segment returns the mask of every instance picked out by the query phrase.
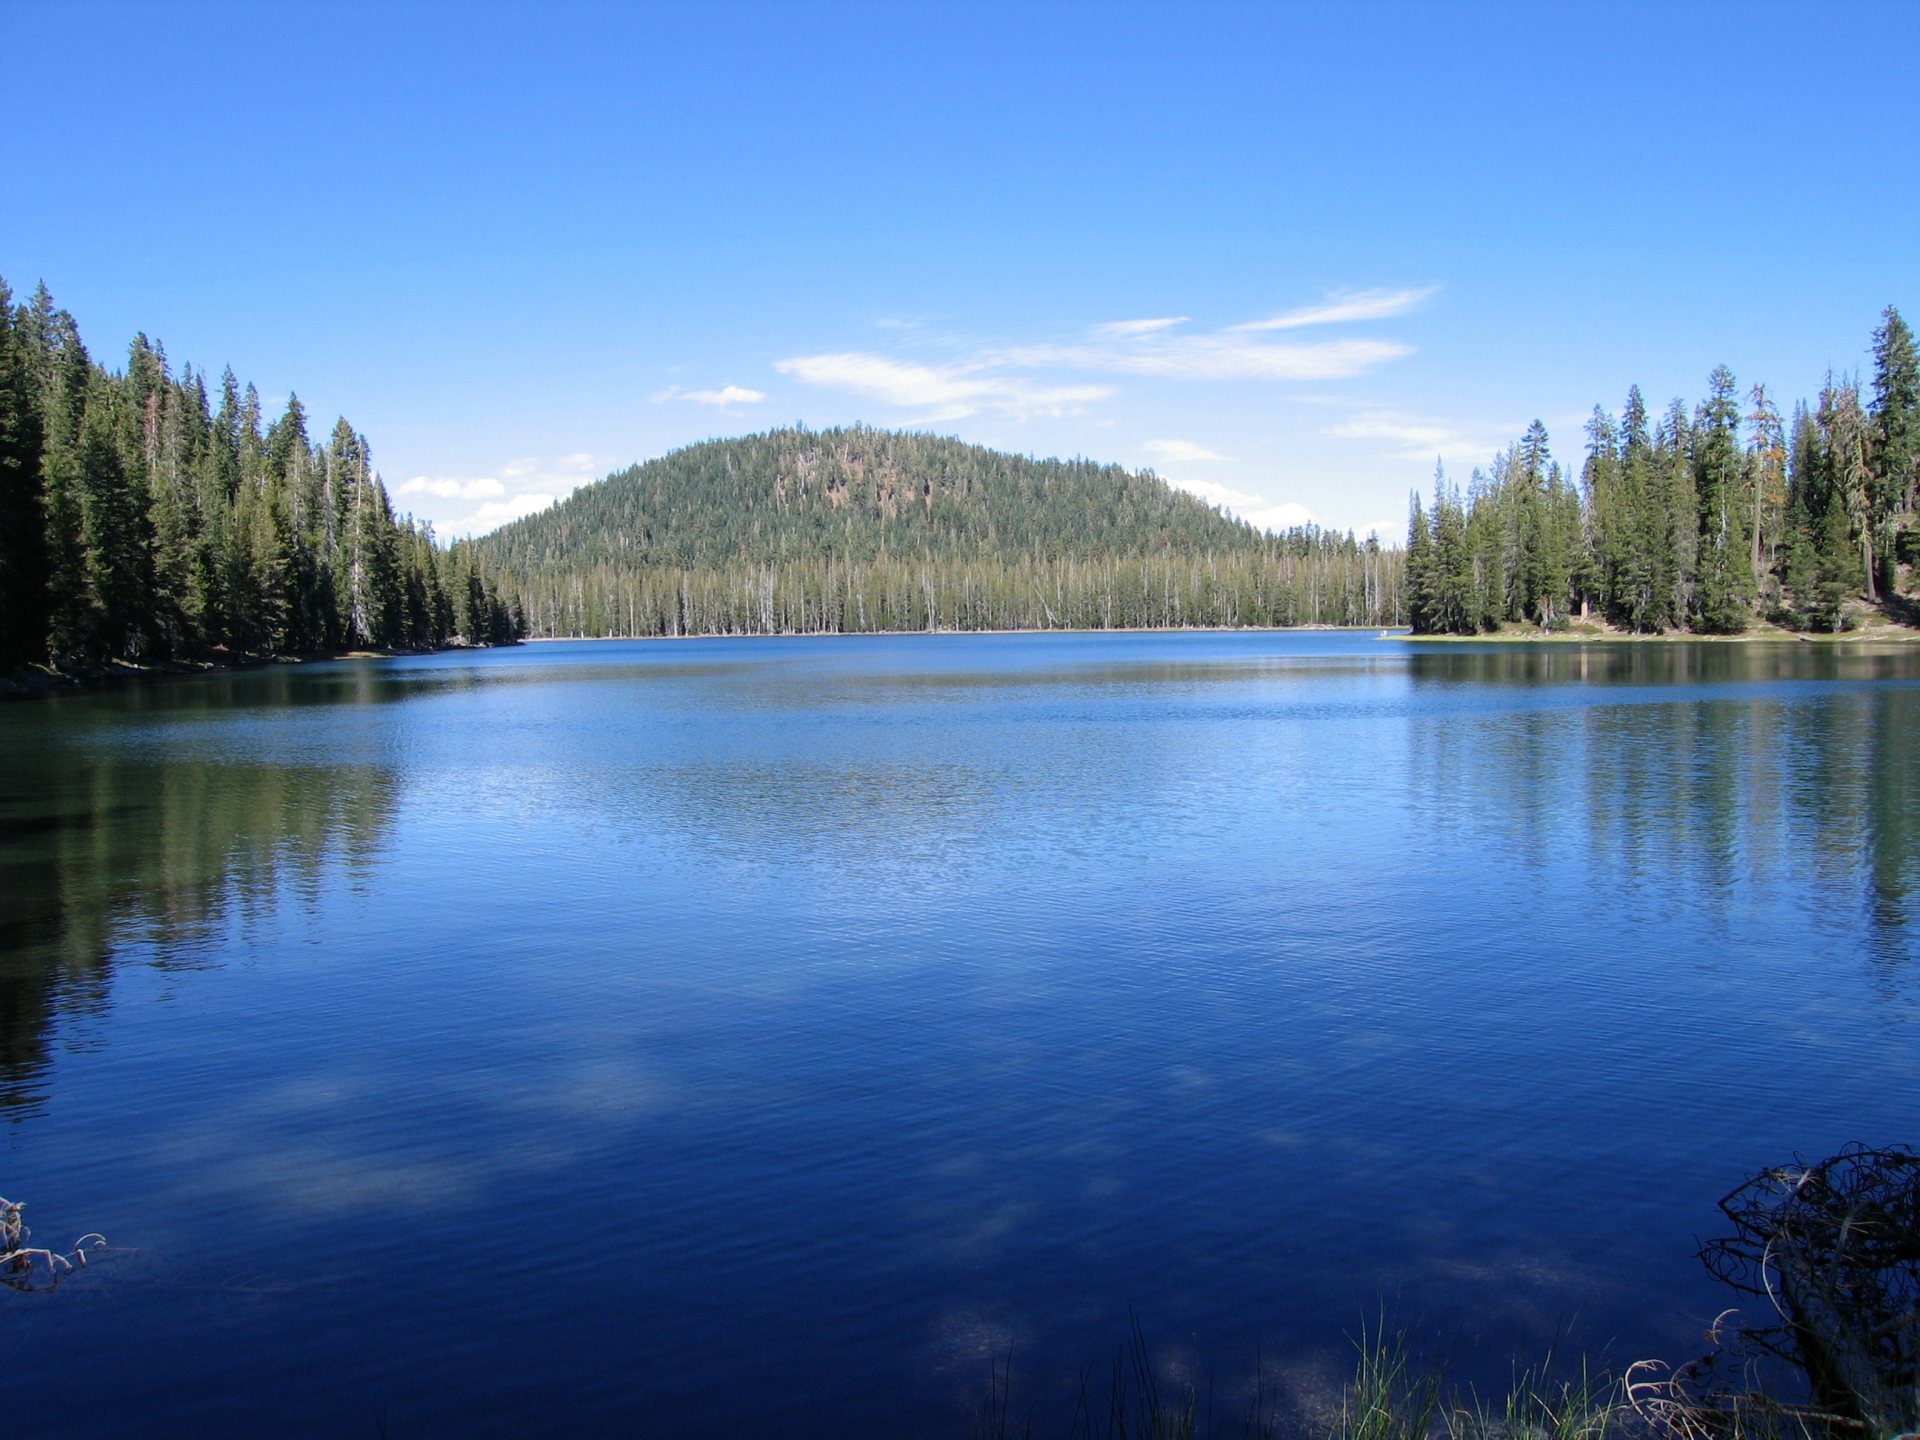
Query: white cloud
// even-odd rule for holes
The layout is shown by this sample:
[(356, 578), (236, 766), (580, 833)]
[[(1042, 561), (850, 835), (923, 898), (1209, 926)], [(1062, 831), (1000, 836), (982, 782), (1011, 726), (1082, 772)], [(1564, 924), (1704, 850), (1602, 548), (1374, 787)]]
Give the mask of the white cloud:
[(1308, 380), (1349, 378), (1411, 353), (1411, 347), (1396, 342), (1348, 340), (1300, 344), (1243, 340), (1224, 333), (1204, 336), (1142, 336), (1139, 343), (1124, 345), (1033, 345), (989, 353), (990, 362), (1016, 368), (1064, 368), (1186, 380), (1253, 379)]
[(1094, 327), (1095, 334), (1115, 338), (1122, 338), (1153, 333), (1184, 323), (1190, 317), (1171, 317), (1110, 322)]
[(1319, 305), (1303, 307), (1263, 321), (1245, 323), (1231, 328), (1237, 331), (1268, 331), (1387, 318), (1405, 313), (1416, 307), (1433, 294), (1437, 286), (1413, 289), (1337, 292)]
[(505, 495), (505, 488), (500, 480), (490, 476), (470, 479), (451, 477), (433, 477), (421, 475), (410, 478), (398, 487), (396, 493), (400, 495), (428, 495), (442, 499), (481, 500)]
[(1283, 502), (1265, 506), (1253, 507), (1237, 512), (1241, 518), (1260, 529), (1275, 532), (1318, 523), (1316, 516), (1303, 505), (1292, 502)]
[(1171, 438), (1146, 441), (1144, 446), (1145, 450), (1159, 460), (1169, 463), (1178, 463), (1220, 461), (1230, 461), (1232, 457), (1224, 455), (1196, 442)]
[(1312, 512), (1296, 502), (1276, 502), (1262, 495), (1236, 490), (1214, 482), (1169, 479), (1169, 483), (1198, 497), (1263, 530), (1279, 531), (1317, 522)]
[(686, 390), (676, 385), (656, 393), (651, 397), (652, 403), (659, 404), (680, 400), (722, 408), (762, 403), (767, 397), (764, 392), (732, 384), (728, 384), (719, 390)]
[(478, 535), (545, 508), (608, 470), (610, 458), (586, 452), (576, 452), (554, 458), (520, 457), (498, 466), (493, 475), (473, 478), (416, 477), (400, 487), (398, 494), (429, 496), (442, 501), (482, 502), (468, 506), (434, 507), (435, 513), (427, 516), (443, 536)]
[(923, 422), (961, 418), (988, 409), (1021, 417), (1033, 415), (1061, 416), (1113, 395), (1111, 387), (1092, 385), (1051, 386), (981, 374), (979, 365), (934, 367), (860, 352), (801, 356), (777, 362), (776, 369), (811, 385), (846, 390), (901, 408), (924, 411)]
[[(1188, 317), (1172, 316), (1114, 321), (1091, 327), (1082, 340), (993, 346), (948, 341), (955, 359), (925, 360), (854, 351), (800, 355), (778, 361), (774, 369), (809, 385), (842, 390), (900, 409), (919, 412), (917, 423), (955, 419), (988, 411), (1021, 418), (1075, 414), (1118, 393), (1112, 386), (1042, 378), (1049, 372), (1192, 380), (1320, 381), (1356, 377), (1412, 352), (1410, 346), (1393, 340), (1331, 339), (1315, 341), (1275, 341), (1242, 332), (1396, 314), (1418, 302), (1428, 291), (1371, 291), (1335, 297), (1314, 310), (1203, 334), (1173, 333)], [(1182, 452), (1170, 458), (1206, 458)], [(687, 399), (679, 390), (663, 393)]]
[(480, 534), (493, 530), (512, 521), (543, 510), (555, 503), (559, 496), (551, 493), (530, 492), (517, 495), (505, 500), (492, 501), (482, 505), (456, 527), (460, 533)]
[(1442, 424), (1411, 419), (1384, 412), (1375, 412), (1325, 428), (1324, 434), (1337, 438), (1390, 440), (1403, 449), (1419, 449), (1432, 453), (1443, 449), (1457, 438), (1453, 429)]
[(1386, 442), (1382, 453), (1400, 459), (1449, 459), (1455, 462), (1476, 462), (1500, 450), (1506, 442), (1499, 436), (1520, 433), (1516, 427), (1462, 427), (1452, 422), (1387, 410), (1369, 410), (1325, 429), (1321, 433), (1333, 438)]

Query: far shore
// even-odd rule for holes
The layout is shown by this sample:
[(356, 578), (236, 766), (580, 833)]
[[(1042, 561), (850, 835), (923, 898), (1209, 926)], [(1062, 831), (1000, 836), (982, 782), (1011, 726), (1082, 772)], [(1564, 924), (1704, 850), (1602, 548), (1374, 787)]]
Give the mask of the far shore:
[(1174, 634), (1284, 634), (1309, 632), (1373, 634), (1386, 638), (1412, 638), (1406, 627), (1372, 625), (1340, 626), (1326, 623), (1292, 626), (1226, 626), (1054, 627), (908, 630), (737, 632), (692, 632), (672, 635), (524, 636), (521, 644), (781, 639), (939, 637), (1039, 635)]
[(825, 638), (876, 639), (916, 636), (958, 637), (963, 636), (1158, 634), (1287, 634), (1308, 632), (1370, 635), (1381, 640), (1444, 644), (1613, 643), (1718, 643), (1791, 642), (1840, 643), (1920, 641), (1920, 628), (1880, 621), (1843, 632), (1794, 631), (1761, 622), (1737, 634), (1705, 634), (1681, 630), (1652, 633), (1633, 632), (1592, 623), (1579, 623), (1564, 631), (1546, 631), (1530, 626), (1507, 626), (1498, 631), (1467, 635), (1451, 634), (1415, 635), (1407, 626), (1342, 626), (1323, 624), (1292, 626), (1224, 626), (966, 629), (871, 631), (718, 632), (669, 635), (527, 636), (520, 643), (530, 645), (557, 643), (618, 643)]
[[(1737, 634), (1714, 635), (1680, 631), (1637, 633), (1592, 623), (1577, 623), (1564, 631), (1548, 631), (1529, 626), (1508, 626), (1492, 633), (1415, 635), (1406, 627), (1313, 625), (983, 629), (971, 630), (824, 631), (623, 636), (528, 636), (516, 644), (637, 643), (726, 640), (935, 637), (1051, 635), (1090, 636), (1115, 635), (1344, 633), (1428, 645), (1484, 644), (1739, 643), (1900, 644), (1920, 642), (1920, 628), (1881, 620), (1854, 629), (1836, 632), (1801, 632), (1761, 623)], [(31, 664), (0, 675), (0, 701), (63, 693), (108, 684), (166, 678), (228, 674), (274, 666), (388, 659), (496, 647), (452, 645), (433, 650), (384, 647), (287, 655), (219, 654), (186, 661), (108, 661), (58, 667)]]
[(454, 645), (435, 650), (400, 647), (370, 647), (338, 652), (311, 652), (288, 654), (217, 653), (188, 660), (114, 660), (57, 666), (33, 664), (0, 674), (0, 701), (72, 692), (105, 684), (138, 682), (152, 679), (224, 675), (285, 665), (329, 663), (346, 660), (377, 660), (489, 647)]
[(1569, 643), (1777, 643), (1800, 642), (1827, 644), (1882, 643), (1912, 643), (1920, 640), (1920, 628), (1882, 621), (1849, 630), (1829, 632), (1791, 630), (1761, 622), (1740, 633), (1706, 634), (1682, 630), (1644, 633), (1597, 625), (1576, 625), (1564, 631), (1549, 631), (1530, 626), (1507, 626), (1498, 631), (1470, 635), (1458, 634), (1415, 635), (1404, 632), (1393, 637), (1425, 644), (1493, 643), (1508, 644)]

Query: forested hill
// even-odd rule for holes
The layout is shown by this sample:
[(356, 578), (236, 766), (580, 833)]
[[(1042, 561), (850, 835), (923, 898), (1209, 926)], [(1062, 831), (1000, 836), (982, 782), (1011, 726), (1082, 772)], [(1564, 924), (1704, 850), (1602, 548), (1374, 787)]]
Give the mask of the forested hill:
[(1054, 555), (1138, 555), (1167, 548), (1225, 552), (1257, 547), (1254, 531), (1154, 476), (1086, 461), (1033, 460), (941, 437), (858, 428), (817, 432), (792, 429), (696, 444), (612, 475), (547, 511), (518, 521), (489, 537), (488, 544), (503, 561), (514, 564), (629, 562), (685, 567), (826, 555), (861, 563), (881, 556), (1008, 559)]
[(815, 432), (797, 428), (698, 444), (627, 469), (475, 542), (536, 635), (657, 634), (1397, 622), (1401, 614), (1399, 553), (1311, 527), (1273, 536), (1233, 519), (1152, 475), (1082, 460), (1030, 459), (938, 437), (859, 428)]

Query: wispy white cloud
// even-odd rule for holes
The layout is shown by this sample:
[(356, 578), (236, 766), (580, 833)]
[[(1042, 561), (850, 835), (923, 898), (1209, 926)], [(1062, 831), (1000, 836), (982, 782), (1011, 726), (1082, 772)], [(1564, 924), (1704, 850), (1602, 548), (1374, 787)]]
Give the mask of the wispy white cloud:
[(1168, 463), (1230, 461), (1232, 457), (1222, 454), (1196, 442), (1174, 438), (1145, 441), (1144, 449), (1158, 460)]
[[(1188, 317), (1168, 316), (1115, 321), (1094, 325), (1076, 340), (992, 345), (948, 337), (943, 358), (923, 359), (861, 350), (799, 355), (778, 361), (774, 369), (809, 385), (842, 390), (904, 410), (920, 412), (919, 421), (951, 420), (988, 411), (1021, 418), (1075, 414), (1118, 393), (1113, 386), (1064, 377), (1120, 376), (1191, 381), (1322, 381), (1358, 377), (1412, 352), (1408, 344), (1388, 339), (1273, 340), (1247, 332), (1396, 314), (1418, 302), (1427, 291), (1371, 291), (1333, 297), (1323, 305), (1274, 319), (1197, 334), (1181, 330)], [(922, 354), (935, 337), (917, 338)]]
[(662, 404), (678, 400), (722, 408), (758, 404), (766, 399), (765, 392), (733, 384), (728, 384), (720, 389), (688, 390), (676, 385), (655, 393), (650, 399), (654, 404)]
[(1480, 461), (1503, 447), (1520, 429), (1512, 426), (1465, 426), (1454, 422), (1389, 410), (1366, 410), (1322, 430), (1323, 434), (1333, 438), (1380, 442), (1383, 453), (1398, 459), (1431, 459), (1438, 457), (1458, 463)]
[(1389, 318), (1412, 310), (1429, 298), (1438, 287), (1430, 287), (1393, 290), (1376, 289), (1351, 292), (1336, 292), (1320, 304), (1296, 309), (1263, 321), (1249, 322), (1230, 328), (1241, 332), (1270, 331)]
[(540, 492), (526, 492), (504, 500), (492, 501), (480, 506), (455, 528), (461, 533), (482, 534), (523, 517), (547, 509), (560, 498), (559, 494)]
[(422, 495), (451, 500), (481, 500), (505, 495), (505, 487), (499, 479), (490, 476), (467, 479), (439, 476), (414, 476), (398, 486), (395, 493), (402, 496)]
[(1335, 438), (1386, 440), (1401, 448), (1419, 448), (1430, 452), (1437, 451), (1456, 441), (1458, 437), (1450, 427), (1434, 422), (1421, 421), (1385, 412), (1374, 412), (1327, 427), (1323, 433)]
[(1391, 341), (1344, 340), (1309, 343), (1279, 343), (1245, 339), (1225, 333), (1199, 336), (1145, 335), (1128, 344), (1035, 345), (990, 352), (989, 361), (1018, 369), (1058, 368), (1188, 380), (1314, 380), (1351, 378), (1411, 353), (1411, 346)]
[(1094, 334), (1108, 337), (1121, 338), (1158, 332), (1186, 322), (1189, 316), (1171, 317), (1110, 322), (1094, 327)]
[(860, 352), (800, 356), (778, 362), (774, 368), (807, 384), (849, 391), (899, 408), (924, 412), (923, 422), (955, 419), (990, 410), (1020, 417), (1034, 415), (1061, 416), (1112, 396), (1112, 387), (1096, 385), (1043, 385), (1016, 378), (983, 374), (978, 364), (937, 367)]

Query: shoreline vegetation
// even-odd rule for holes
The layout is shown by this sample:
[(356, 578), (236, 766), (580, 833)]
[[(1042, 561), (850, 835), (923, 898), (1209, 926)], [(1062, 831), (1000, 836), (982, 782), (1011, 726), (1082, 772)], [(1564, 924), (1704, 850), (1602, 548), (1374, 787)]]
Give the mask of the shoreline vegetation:
[(1431, 516), (1415, 492), (1405, 549), (1312, 525), (1265, 533), (1146, 472), (1076, 460), (1037, 460), (925, 434), (797, 427), (693, 445), (614, 474), (490, 535), (441, 547), (429, 525), (395, 513), (364, 436), (341, 418), (323, 445), (312, 440), (297, 396), (267, 425), (254, 386), (169, 367), (164, 348), (136, 335), (123, 373), (97, 365), (44, 285), (17, 307), (0, 279), (0, 695), (32, 694), (140, 675), (227, 671), (290, 660), (425, 652), (523, 639), (1409, 628), (1416, 639), (1909, 638), (1919, 633), (1920, 368), (1906, 323), (1889, 307), (1876, 334), (1872, 403), (1856, 378), (1830, 376), (1817, 408), (1799, 405), (1789, 426), (1758, 385), (1743, 418), (1732, 375), (1721, 367), (1692, 415), (1678, 399), (1653, 423), (1636, 386), (1620, 422), (1596, 407), (1578, 479), (1554, 459), (1539, 421), (1462, 492), (1437, 470)]
[(1393, 637), (1426, 645), (1448, 645), (1486, 643), (1511, 644), (1651, 643), (1656, 644), (1741, 644), (1809, 642), (1823, 644), (1913, 643), (1920, 640), (1920, 628), (1896, 618), (1858, 619), (1851, 628), (1836, 630), (1792, 629), (1761, 620), (1738, 632), (1724, 633), (1673, 630), (1646, 632), (1608, 625), (1603, 622), (1574, 620), (1566, 626), (1549, 630), (1526, 624), (1505, 624), (1494, 630), (1463, 633), (1420, 633), (1405, 629)]
[(1802, 634), (1920, 625), (1920, 360), (1910, 328), (1891, 305), (1872, 336), (1874, 371), (1869, 399), (1858, 376), (1829, 372), (1816, 405), (1799, 402), (1788, 420), (1762, 384), (1742, 392), (1725, 365), (1710, 374), (1708, 397), (1691, 410), (1677, 398), (1656, 418), (1634, 385), (1618, 418), (1597, 405), (1586, 425), (1585, 456), (1577, 477), (1552, 456), (1546, 428), (1538, 420), (1485, 470), (1475, 469), (1464, 493), (1436, 466), (1430, 511), (1417, 490), (1410, 499), (1406, 562), (1408, 615), (1415, 634), (1476, 636), (1522, 626), (1550, 634), (1593, 621), (1632, 634), (1740, 635), (1759, 625)]
[(281, 417), (267, 424), (257, 391), (228, 370), (215, 382), (189, 365), (174, 374), (162, 346), (136, 335), (124, 371), (113, 373), (92, 359), (70, 314), (56, 306), (44, 283), (19, 306), (0, 278), (0, 675), (25, 688), (142, 670), (238, 668), (246, 658), (432, 650), (451, 644), (509, 644), (525, 627), (470, 542), (441, 547), (429, 525), (395, 513), (364, 436), (340, 418), (324, 445), (309, 439), (305, 410), (292, 394)]

